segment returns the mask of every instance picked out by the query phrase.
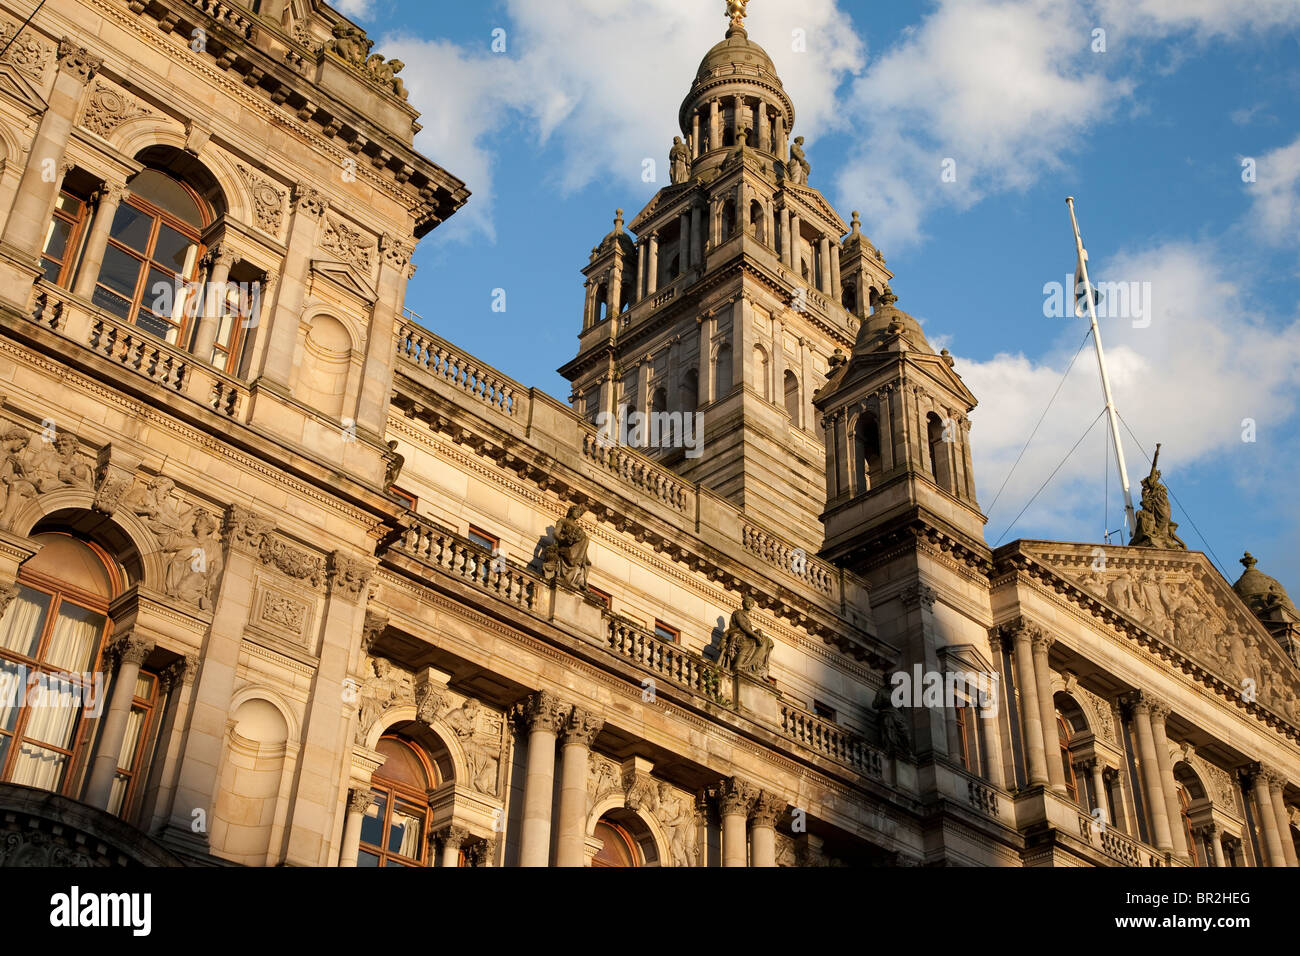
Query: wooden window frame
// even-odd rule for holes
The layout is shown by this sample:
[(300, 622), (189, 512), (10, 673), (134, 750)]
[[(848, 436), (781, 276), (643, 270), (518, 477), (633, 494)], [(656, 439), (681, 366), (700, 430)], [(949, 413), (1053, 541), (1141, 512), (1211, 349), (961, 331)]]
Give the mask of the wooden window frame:
[(587, 589), (587, 593), (603, 603), (606, 609), (612, 611), (612, 595), (592, 585), (588, 584)]
[[(92, 674), (104, 672), (104, 656), (113, 632), (113, 622), (108, 613), (110, 600), (44, 574), (20, 567), (16, 582), (50, 597), (33, 658), (6, 648), (0, 650), (0, 659), (23, 666), (27, 673), (64, 674), (45, 663), (58, 611), (64, 601), (103, 616), (105, 623), (88, 665)], [(87, 718), (83, 709), (69, 748), (62, 748), (33, 738), (31, 742), (44, 749), (62, 754), (68, 757), (58, 789), (53, 792), (76, 799), (91, 755), (92, 736), (102, 724), (103, 718)], [(29, 708), (21, 707), (11, 731), (2, 732), (10, 741), (9, 748), (0, 764), (0, 781), (8, 781), (25, 738), (24, 733), (30, 714)], [(90, 548), (103, 562), (113, 593), (120, 593), (121, 579), (111, 560), (103, 549), (91, 542), (75, 537), (78, 542)], [(105, 676), (105, 694), (109, 690)]]
[[(466, 536), (474, 546), (482, 548), (490, 554), (495, 554), (500, 546), (500, 538), (484, 531), (476, 525), (469, 524)], [(480, 542), (491, 542), (487, 546)], [(481, 541), (475, 539), (481, 539)]]
[(680, 644), (681, 640), (681, 634), (680, 629), (671, 626), (656, 618), (654, 622), (654, 633), (658, 639), (669, 643)]
[[(422, 793), (411, 787), (374, 775), (371, 781), (371, 791), (385, 794), (384, 814), (381, 823), (381, 839), (385, 840), (382, 847), (361, 840), (358, 847), (358, 857), (364, 852), (379, 857), (378, 868), (390, 866), (390, 860), (404, 867), (427, 868), (431, 865), (430, 830), (432, 814), (427, 791)], [(398, 798), (408, 804), (413, 804), (422, 811), (422, 820), (419, 859), (409, 858), (387, 848), (387, 839), (390, 832), (392, 815)], [(422, 748), (399, 736), (385, 735), (385, 738), (411, 751), (420, 763), (431, 786), (437, 781), (438, 777)]]
[[(129, 305), (128, 314), (124, 319), (101, 304), (96, 306), (122, 321), (140, 328), (146, 333), (163, 341), (167, 340), (152, 333), (139, 324), (139, 314), (145, 299), (151, 267), (175, 277), (176, 273), (165, 264), (153, 259), (159, 234), (164, 224), (190, 239), (196, 247), (193, 275), (181, 277), (183, 283), (196, 283), (202, 272), (202, 261), (207, 249), (201, 240), (201, 230), (185, 222), (174, 215), (128, 189), (119, 207), (129, 206), (154, 219), (144, 252), (136, 251), (111, 235), (111, 227), (105, 250), (115, 249), (137, 261), (138, 265), (135, 291)], [(174, 313), (179, 307), (181, 318), (175, 341), (167, 344), (192, 353), (192, 338), (198, 325), (187, 302), (173, 304)], [(209, 216), (207, 204), (189, 184), (164, 171), (158, 170), (181, 186), (194, 200), (206, 227)], [(93, 295), (102, 289), (115, 299), (124, 299), (123, 295), (100, 282), (97, 275)], [(172, 326), (176, 316), (163, 317), (149, 309), (160, 320)], [(200, 312), (205, 293), (199, 290)], [(210, 362), (210, 357), (202, 360)]]
[(811, 708), (814, 714), (820, 718), (826, 720), (833, 722), (837, 719), (837, 713), (836, 709), (813, 697)]
[(42, 251), (40, 257), (43, 271), (46, 261), (57, 264), (60, 270), (53, 279), (46, 279), (61, 287), (69, 288), (81, 253), (87, 225), (90, 220), (91, 204), (89, 198), (83, 198), (67, 188), (60, 188), (58, 197), (65, 196), (80, 205), (79, 213), (74, 216), (59, 208), (57, 198), (48, 229), (52, 227), (55, 220), (68, 223), (70, 227), (69, 234), (62, 258), (57, 258)]

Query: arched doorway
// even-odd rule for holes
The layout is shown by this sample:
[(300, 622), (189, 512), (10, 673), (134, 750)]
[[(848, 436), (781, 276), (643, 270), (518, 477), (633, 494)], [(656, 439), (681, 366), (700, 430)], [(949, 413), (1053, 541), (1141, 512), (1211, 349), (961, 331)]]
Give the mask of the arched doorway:
[(596, 822), (592, 836), (602, 844), (590, 863), (594, 867), (640, 867), (660, 865), (657, 843), (647, 824), (633, 811), (621, 807), (605, 812)]
[(429, 793), (440, 781), (436, 766), (423, 749), (411, 741), (395, 734), (382, 737), (375, 749), (386, 758), (371, 780), (372, 800), (363, 817), (357, 865), (361, 867), (418, 867), (431, 865), (428, 837), (430, 818)]

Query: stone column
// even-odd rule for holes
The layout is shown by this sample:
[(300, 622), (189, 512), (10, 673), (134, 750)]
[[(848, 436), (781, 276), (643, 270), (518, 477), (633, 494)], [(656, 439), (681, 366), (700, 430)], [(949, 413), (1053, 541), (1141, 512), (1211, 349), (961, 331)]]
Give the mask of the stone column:
[(646, 284), (646, 296), (654, 295), (658, 287), (658, 259), (659, 243), (657, 234), (652, 234), (649, 238), (649, 247), (647, 263)]
[(1269, 788), (1270, 769), (1255, 764), (1246, 774), (1248, 781), (1263, 859), (1261, 865), (1273, 867), (1286, 866), (1286, 859)]
[(611, 317), (616, 317), (620, 314), (622, 307), (622, 268), (620, 259), (616, 257), (610, 271), (609, 288), (609, 308)]
[(817, 286), (825, 295), (831, 295), (831, 287), (830, 242), (828, 237), (824, 234), (819, 237), (818, 244), (819, 271)]
[(1203, 828), (1207, 836), (1213, 856), (1213, 865), (1218, 868), (1223, 868), (1227, 866), (1223, 852), (1222, 839), (1220, 833), (1220, 827), (1214, 823), (1209, 823)]
[(723, 867), (747, 867), (747, 844), (746, 825), (750, 807), (754, 803), (756, 794), (752, 786), (739, 778), (732, 777), (723, 780), (719, 788), (719, 797), (722, 825)]
[(739, 144), (740, 140), (741, 132), (744, 127), (744, 119), (745, 109), (743, 96), (737, 94), (733, 96), (733, 103), (732, 107), (733, 113), (732, 120), (733, 144)]
[(771, 137), (770, 122), (766, 104), (760, 102), (755, 112), (755, 124), (757, 128), (757, 147), (764, 152), (771, 152)]
[(362, 379), (355, 420), (357, 426), (381, 437), (385, 430), (392, 388), (396, 324), (401, 319), (407, 281), (415, 272), (409, 261), (415, 246), (388, 234), (383, 234), (379, 241), (379, 266), (376, 298), (371, 311), (367, 338), (363, 344), (365, 354)]
[(700, 115), (698, 109), (692, 112), (692, 130), (690, 136), (691, 157), (694, 159), (698, 157), (700, 153)]
[(791, 231), (791, 214), (788, 207), (782, 206), (778, 213), (780, 224), (778, 250), (779, 256), (782, 262), (787, 268), (791, 266), (791, 251), (792, 247), (790, 229)]
[(471, 834), (467, 828), (459, 825), (450, 824), (437, 831), (436, 838), (440, 848), (439, 865), (444, 868), (458, 868), (460, 864), (460, 850), (463, 844), (469, 839)]
[(833, 238), (829, 241), (830, 267), (830, 287), (829, 292), (835, 305), (840, 305), (842, 296), (840, 266), (840, 239)]
[(372, 791), (367, 787), (359, 787), (349, 790), (347, 809), (338, 864), (339, 868), (355, 868), (357, 864), (361, 835), (365, 814), (373, 802)]
[(690, 219), (689, 210), (683, 210), (679, 215), (679, 231), (678, 250), (680, 270), (679, 274), (684, 274), (692, 264), (690, 253)]
[(140, 666), (155, 648), (152, 642), (127, 632), (112, 644), (110, 652), (118, 661), (112, 692), (86, 790), (85, 802), (104, 810), (109, 808), (115, 778), (118, 768)]
[(166, 700), (154, 755), (150, 768), (147, 787), (139, 816), (140, 828), (146, 832), (155, 832), (169, 817), (175, 791), (176, 777), (184, 748), (184, 729), (189, 713), (194, 681), (198, 671), (198, 654), (191, 654), (183, 657), (164, 669), (160, 675), (160, 693)]
[(580, 708), (574, 707), (562, 726), (561, 790), (558, 817), (559, 830), (556, 845), (556, 867), (582, 867), (585, 863), (588, 761), (591, 746), (603, 727), (603, 720)]
[(211, 248), (205, 257), (205, 264), (209, 269), (200, 321), (194, 340), (192, 352), (203, 362), (210, 362), (220, 320), (226, 309), (226, 287), (230, 270), (238, 258), (227, 243), (218, 243)]
[(523, 824), (521, 830), (519, 862), (521, 866), (547, 867), (549, 860), (556, 736), (563, 722), (563, 707), (558, 698), (548, 691), (539, 691), (520, 708), (519, 715), (528, 734), (527, 759), (524, 792)]
[(777, 156), (783, 163), (788, 161), (788, 145), (784, 114), (778, 108), (778, 113), (776, 121), (776, 146), (775, 151)]
[(115, 214), (125, 194), (124, 184), (106, 184), (98, 190), (93, 221), (84, 246), (73, 291), (75, 295), (88, 299), (92, 297), (105, 253)]
[(636, 302), (645, 296), (646, 259), (647, 255), (647, 245), (645, 241), (638, 241), (637, 246), (637, 262), (636, 285), (635, 289), (636, 293)]
[(1154, 834), (1157, 848), (1162, 851), (1172, 851), (1173, 847), (1170, 826), (1150, 716), (1151, 696), (1140, 691), (1132, 698), (1133, 720), (1138, 739), (1139, 755), (1150, 820)]
[(699, 393), (697, 397), (699, 405), (704, 405), (714, 400), (714, 377), (712, 365), (712, 342), (716, 321), (711, 310), (699, 319), (698, 366), (698, 385)]
[(785, 811), (786, 801), (768, 791), (760, 791), (755, 798), (751, 813), (752, 828), (750, 835), (752, 847), (752, 866), (757, 867), (776, 867), (776, 856), (775, 825)]
[[(979, 730), (986, 761), (986, 778), (995, 788), (1006, 790), (1006, 784), (1001, 743), (1000, 717), (1003, 712), (1003, 698), (1006, 681), (1001, 671), (1001, 638), (995, 634), (990, 637), (990, 648), (993, 660), (992, 676), (996, 678), (995, 698), (987, 704), (993, 708), (992, 714), (983, 707), (977, 709)], [(883, 422), (885, 416), (881, 415), (877, 419)], [(885, 438), (882, 434), (882, 447)]]
[(1171, 709), (1166, 704), (1153, 700), (1149, 709), (1153, 738), (1170, 827), (1173, 851), (1177, 857), (1185, 862), (1190, 860), (1186, 834), (1182, 821), (1182, 811), (1177, 794), (1177, 785), (1169, 752), (1169, 744), (1166, 732), (1166, 721)]
[(1108, 788), (1113, 788), (1118, 794), (1118, 805), (1117, 814), (1120, 819), (1111, 821), (1113, 825), (1123, 822), (1122, 828), (1126, 833), (1137, 834), (1136, 820), (1128, 799), (1127, 789), (1121, 775), (1121, 771), (1115, 768), (1108, 767), (1103, 769), (1103, 780)]
[(690, 244), (692, 265), (702, 266), (704, 261), (703, 238), (703, 211), (699, 204), (695, 202), (690, 209)]
[(1267, 783), (1276, 820), (1283, 856), (1288, 867), (1298, 866), (1294, 843), (1290, 836), (1289, 816), (1286, 809), (1285, 796), (1286, 778), (1279, 772), (1275, 770), (1267, 773)]
[(57, 69), (52, 88), (27, 155), (26, 163), (16, 191), (16, 198), (7, 218), (0, 244), (24, 264), (36, 267), (60, 187), (64, 155), (87, 84), (102, 65), (102, 59), (91, 56), (86, 49), (77, 46), (65, 36), (58, 42)]
[(715, 150), (721, 147), (720, 127), (720, 105), (719, 100), (715, 99), (709, 102), (710, 111), (709, 122), (709, 150)]
[(1048, 778), (1052, 789), (1059, 794), (1066, 793), (1064, 768), (1059, 755), (1059, 740), (1049, 664), (1049, 651), (1054, 640), (1046, 631), (1038, 630), (1032, 638), (1032, 654), (1044, 748), (1046, 758)]
[(786, 363), (784, 344), (784, 325), (782, 321), (774, 316), (772, 322), (772, 340), (771, 357), (768, 381), (759, 391), (765, 393), (770, 400), (779, 407), (783, 407), (783, 386)]
[(1026, 756), (1026, 765), (1030, 786), (1046, 786), (1049, 782), (1037, 687), (1032, 656), (1031, 640), (1037, 629), (1023, 622), (1010, 625), (1014, 650), (1013, 656), (1017, 682), (1019, 686), (1019, 713)]
[(274, 308), (270, 313), (270, 326), (268, 342), (262, 361), (262, 376), (288, 393), (293, 371), (295, 352), (312, 257), (314, 253), (319, 223), (328, 206), (326, 197), (307, 183), (297, 183), (292, 192), (292, 212), (288, 231), (287, 248)]
[(789, 250), (789, 260), (787, 264), (797, 275), (801, 274), (800, 266), (801, 246), (800, 234), (801, 228), (801, 220), (798, 214), (790, 211)]
[(1102, 820), (1108, 824), (1111, 823), (1107, 798), (1107, 791), (1104, 776), (1104, 767), (1101, 761), (1094, 756), (1088, 762), (1093, 784), (1095, 799), (1095, 809), (1102, 809)]
[(753, 346), (752, 311), (748, 297), (743, 295), (732, 303), (732, 332), (733, 386), (738, 388), (744, 386), (746, 369), (750, 366), (750, 354)]

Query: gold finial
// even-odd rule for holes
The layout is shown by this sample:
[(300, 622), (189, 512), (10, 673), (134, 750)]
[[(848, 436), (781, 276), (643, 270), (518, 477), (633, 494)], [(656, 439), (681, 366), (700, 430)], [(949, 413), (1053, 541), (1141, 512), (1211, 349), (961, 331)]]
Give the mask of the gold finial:
[(749, 0), (727, 0), (726, 7), (727, 14), (730, 18), (730, 29), (744, 31), (744, 19), (746, 15), (746, 7)]

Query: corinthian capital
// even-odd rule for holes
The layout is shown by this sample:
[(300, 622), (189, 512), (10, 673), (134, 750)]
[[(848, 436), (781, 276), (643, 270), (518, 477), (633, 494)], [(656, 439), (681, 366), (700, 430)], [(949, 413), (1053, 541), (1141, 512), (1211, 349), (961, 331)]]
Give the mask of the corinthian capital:
[(556, 735), (563, 728), (570, 711), (553, 692), (543, 690), (532, 695), (515, 708), (514, 716), (526, 732), (547, 731)]
[(738, 814), (747, 816), (757, 794), (757, 790), (750, 784), (738, 777), (724, 778), (718, 788), (718, 797), (721, 811), (724, 816)]
[(932, 609), (937, 599), (937, 593), (935, 589), (925, 584), (915, 584), (905, 587), (900, 593), (900, 599), (905, 609), (917, 609), (923, 607), (927, 609)]
[(124, 663), (130, 663), (141, 666), (154, 649), (154, 643), (129, 631), (113, 642), (108, 649), (107, 654), (118, 666)]
[(574, 744), (589, 749), (597, 736), (603, 728), (604, 720), (591, 713), (575, 706), (564, 720), (561, 730), (562, 742), (566, 745)]
[(89, 82), (102, 66), (102, 58), (94, 57), (84, 48), (79, 46), (67, 36), (59, 40), (57, 57), (60, 71), (75, 77), (84, 84)]
[(758, 826), (774, 827), (776, 823), (784, 813), (787, 805), (786, 800), (769, 791), (759, 791), (754, 800), (751, 811), (751, 821)]
[(367, 787), (350, 790), (348, 801), (348, 811), (351, 813), (364, 813), (370, 806), (373, 801), (372, 791)]

